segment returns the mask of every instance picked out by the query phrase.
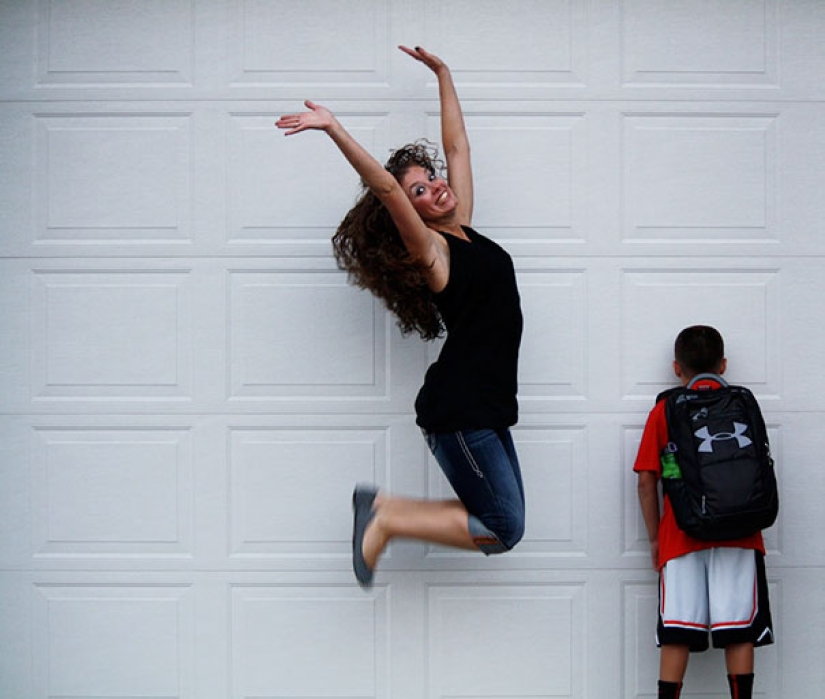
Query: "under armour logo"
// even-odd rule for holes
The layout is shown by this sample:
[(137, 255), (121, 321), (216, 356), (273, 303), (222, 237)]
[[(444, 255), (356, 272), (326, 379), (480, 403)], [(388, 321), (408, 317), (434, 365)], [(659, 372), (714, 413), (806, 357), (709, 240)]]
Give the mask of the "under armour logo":
[(713, 443), (718, 440), (723, 440), (736, 439), (739, 447), (743, 448), (752, 444), (752, 440), (744, 435), (748, 428), (745, 424), (733, 422), (734, 432), (722, 432), (711, 435), (707, 426), (703, 427), (694, 433), (696, 437), (703, 441), (698, 447), (698, 451), (704, 453), (713, 452)]

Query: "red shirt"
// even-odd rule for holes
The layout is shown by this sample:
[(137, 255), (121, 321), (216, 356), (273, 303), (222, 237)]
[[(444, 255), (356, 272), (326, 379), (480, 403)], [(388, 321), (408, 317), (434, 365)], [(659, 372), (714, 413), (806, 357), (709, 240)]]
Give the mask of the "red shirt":
[[(734, 547), (758, 550), (765, 554), (763, 538), (761, 531), (741, 539), (722, 541), (705, 541), (692, 538), (678, 527), (668, 498), (664, 496), (663, 510), (658, 529), (659, 559), (658, 564), (660, 569), (670, 560), (694, 551), (717, 547)], [(665, 409), (665, 400), (660, 400), (649, 414), (642, 437), (634, 467), (635, 472), (649, 471), (654, 472), (661, 478), (661, 466), (660, 455), (669, 442)], [(711, 381), (700, 381), (696, 387), (718, 388), (718, 383)]]

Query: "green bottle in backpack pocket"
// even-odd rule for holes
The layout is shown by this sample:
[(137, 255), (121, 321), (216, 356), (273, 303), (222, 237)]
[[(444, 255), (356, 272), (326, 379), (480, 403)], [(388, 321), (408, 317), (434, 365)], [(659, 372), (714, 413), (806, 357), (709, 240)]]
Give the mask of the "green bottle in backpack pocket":
[(662, 471), (662, 478), (669, 479), (682, 479), (682, 473), (675, 455), (675, 446), (670, 442), (667, 447), (660, 453), (660, 460)]

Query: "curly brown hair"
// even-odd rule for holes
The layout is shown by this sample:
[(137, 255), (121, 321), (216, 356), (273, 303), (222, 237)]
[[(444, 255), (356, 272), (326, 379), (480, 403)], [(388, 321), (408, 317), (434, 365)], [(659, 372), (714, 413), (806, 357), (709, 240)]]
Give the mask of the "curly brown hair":
[[(416, 332), (425, 340), (432, 340), (443, 334), (444, 326), (434, 301), (433, 294), (427, 286), (425, 268), (409, 254), (404, 245), (397, 227), (385, 207), (374, 193), (362, 182), (363, 191), (353, 207), (344, 217), (332, 239), (333, 249), (338, 267), (348, 273), (349, 281), (359, 287), (370, 291), (384, 302), (385, 306), (396, 316), (398, 326), (404, 335)], [(437, 150), (427, 141), (421, 140), (404, 146), (393, 152), (385, 167), (399, 180), (409, 167), (420, 166), (432, 172), (443, 170), (443, 163), (438, 157)]]

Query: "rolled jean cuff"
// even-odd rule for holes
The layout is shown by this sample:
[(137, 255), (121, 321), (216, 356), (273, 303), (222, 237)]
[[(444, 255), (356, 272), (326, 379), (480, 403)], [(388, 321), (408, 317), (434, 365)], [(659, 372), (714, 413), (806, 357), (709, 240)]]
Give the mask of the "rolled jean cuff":
[(483, 524), (479, 518), (469, 513), (468, 518), (469, 531), (474, 542), (481, 552), (487, 555), (504, 553), (509, 550), (505, 544)]

